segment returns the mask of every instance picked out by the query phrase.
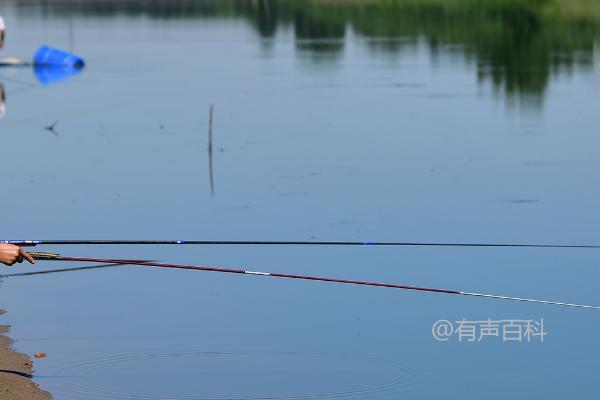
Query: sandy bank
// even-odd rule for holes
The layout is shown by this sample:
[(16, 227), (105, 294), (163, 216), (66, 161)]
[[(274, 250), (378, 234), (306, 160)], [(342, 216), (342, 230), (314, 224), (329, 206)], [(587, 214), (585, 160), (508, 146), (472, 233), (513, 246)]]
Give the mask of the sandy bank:
[[(0, 325), (0, 399), (5, 400), (42, 400), (53, 399), (50, 394), (38, 388), (38, 385), (32, 382), (33, 365), (32, 361), (27, 355), (13, 351), (11, 348), (13, 341), (4, 334), (8, 332), (9, 327), (4, 325)], [(0, 315), (4, 314), (4, 310), (0, 310)]]

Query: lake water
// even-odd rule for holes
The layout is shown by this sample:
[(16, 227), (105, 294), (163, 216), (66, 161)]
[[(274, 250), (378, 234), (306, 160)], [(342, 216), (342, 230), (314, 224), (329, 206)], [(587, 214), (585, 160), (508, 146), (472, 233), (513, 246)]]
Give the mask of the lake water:
[[(0, 68), (7, 106), (0, 123), (2, 183), (0, 236), (4, 239), (145, 239), (517, 242), (592, 244), (600, 242), (600, 137), (598, 127), (600, 83), (600, 21), (576, 15), (558, 15), (516, 4), (444, 7), (433, 1), (388, 6), (274, 1), (125, 1), (47, 2), (0, 1), (8, 28), (7, 43), (0, 55), (29, 58), (41, 43), (72, 50), (86, 59), (87, 66), (80, 74), (49, 85), (40, 84), (31, 68)], [(58, 399), (295, 399), (344, 397), (366, 399), (508, 398), (594, 397), (600, 364), (598, 311), (376, 288), (130, 266), (2, 279), (0, 302), (19, 351), (48, 353), (48, 358), (35, 361), (35, 380)], [(169, 262), (367, 280), (600, 305), (600, 252), (593, 250), (335, 247), (66, 246), (38, 248), (70, 256), (153, 259)], [(433, 322), (467, 320), (544, 320), (545, 341), (503, 342), (502, 337), (486, 337), (481, 342), (437, 341), (432, 336)], [(41, 262), (1, 271), (15, 273), (85, 265)], [(214, 105), (212, 156), (208, 151), (209, 106)]]

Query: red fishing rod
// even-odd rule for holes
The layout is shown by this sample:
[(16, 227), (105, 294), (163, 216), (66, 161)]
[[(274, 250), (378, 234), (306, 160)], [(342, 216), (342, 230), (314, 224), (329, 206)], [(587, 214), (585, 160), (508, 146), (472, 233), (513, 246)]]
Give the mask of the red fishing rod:
[(161, 263), (150, 261), (87, 258), (79, 257), (65, 257), (52, 253), (40, 253), (32, 252), (31, 254), (35, 259), (44, 260), (100, 263), (105, 264), (114, 264), (133, 265), (201, 271), (263, 276), (281, 278), (305, 280), (357, 285), (380, 287), (417, 291), (456, 295), (482, 297), (496, 299), (526, 302), (533, 303), (557, 305), (571, 307), (594, 309), (600, 310), (600, 306), (595, 306), (537, 299), (514, 297), (462, 291), (456, 290), (441, 289), (386, 283), (352, 280), (301, 275), (253, 271), (247, 270), (188, 265)]

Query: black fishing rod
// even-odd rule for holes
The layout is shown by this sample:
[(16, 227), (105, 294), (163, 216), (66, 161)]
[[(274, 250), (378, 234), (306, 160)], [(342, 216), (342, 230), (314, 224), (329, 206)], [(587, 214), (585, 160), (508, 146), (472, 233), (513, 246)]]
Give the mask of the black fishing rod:
[(600, 245), (584, 244), (552, 244), (530, 243), (480, 243), (458, 242), (380, 242), (358, 241), (237, 241), (198, 240), (0, 240), (0, 243), (14, 244), (20, 246), (53, 245), (237, 245), (260, 246), (353, 246), (426, 247), (458, 247), (511, 248), (529, 248), (600, 249)]

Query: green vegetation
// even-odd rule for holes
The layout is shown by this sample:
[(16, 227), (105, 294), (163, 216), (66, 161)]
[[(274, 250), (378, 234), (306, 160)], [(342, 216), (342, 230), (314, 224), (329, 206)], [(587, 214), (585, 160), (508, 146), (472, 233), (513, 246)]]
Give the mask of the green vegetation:
[(37, 0), (18, 1), (15, 6), (24, 13), (35, 12), (63, 15), (72, 14), (95, 16), (127, 15), (154, 18), (230, 18), (245, 19), (265, 38), (275, 36), (281, 27), (292, 27), (295, 33), (297, 50), (318, 55), (312, 59), (334, 60), (343, 55), (344, 42), (348, 29), (365, 38), (365, 44), (374, 54), (393, 53), (400, 55), (419, 40), (426, 43), (433, 55), (450, 52), (462, 54), (466, 61), (476, 66), (479, 79), (493, 83), (497, 89), (520, 98), (534, 100), (542, 97), (552, 73), (570, 73), (575, 68), (592, 68), (600, 37), (600, 0), (100, 0), (76, 1), (60, 0), (64, 7), (49, 6), (47, 1)]

